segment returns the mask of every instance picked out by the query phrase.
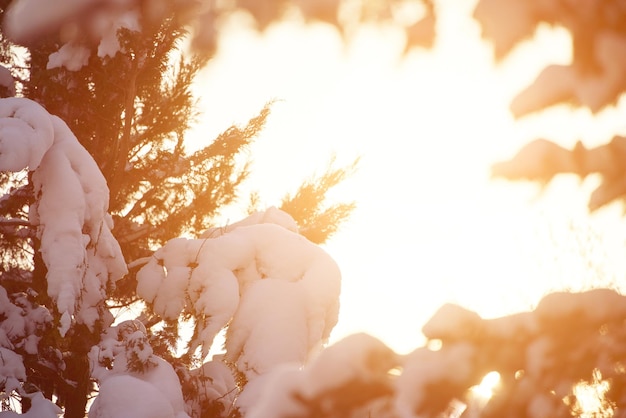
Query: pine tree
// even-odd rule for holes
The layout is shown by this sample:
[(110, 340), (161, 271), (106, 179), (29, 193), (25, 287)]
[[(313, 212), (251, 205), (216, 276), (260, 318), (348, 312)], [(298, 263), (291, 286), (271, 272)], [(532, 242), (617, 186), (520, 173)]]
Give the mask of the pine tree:
[[(62, 65), (51, 65), (51, 56), (70, 41), (78, 43), (82, 18), (98, 11), (87, 7), (74, 22), (57, 22), (45, 35), (18, 39), (20, 47), (0, 31), (0, 61), (15, 77), (18, 96), (30, 98), (64, 121), (95, 160), (106, 179), (110, 192), (109, 210), (115, 221), (114, 233), (128, 262), (149, 256), (155, 248), (182, 234), (197, 235), (210, 226), (222, 207), (240, 200), (239, 187), (251, 172), (241, 153), (255, 140), (270, 114), (271, 102), (242, 126), (232, 126), (204, 147), (190, 154), (185, 147), (185, 134), (199, 115), (191, 86), (196, 75), (208, 63), (216, 43), (216, 26), (191, 20), (186, 3), (181, 1), (176, 8), (165, 7), (157, 17), (144, 8), (140, 32), (120, 27), (116, 35), (121, 48), (113, 54), (96, 54), (97, 44), (87, 36), (79, 42), (89, 53), (83, 66), (69, 69)], [(5, 194), (0, 200), (0, 234), (2, 245), (0, 264), (0, 291), (6, 291), (6, 305), (26, 313), (44, 307), (53, 314), (38, 328), (39, 350), (34, 354), (25, 349), (15, 348), (15, 352), (23, 356), (26, 367), (26, 380), (37, 385), (48, 398), (57, 397), (68, 418), (82, 418), (93, 386), (90, 379), (87, 355), (110, 320), (106, 310), (94, 328), (75, 323), (66, 335), (59, 334), (59, 313), (47, 292), (46, 271), (34, 230), (28, 221), (29, 207), (36, 199), (29, 172), (1, 173), (0, 188)], [(327, 207), (324, 203), (328, 191), (344, 180), (355, 169), (356, 163), (344, 168), (329, 167), (327, 172), (304, 183), (294, 195), (285, 197), (281, 207), (293, 215), (305, 236), (318, 244), (327, 240), (352, 211), (354, 204), (345, 203)], [(289, 2), (277, 1), (255, 2), (243, 1), (219, 11), (213, 1), (202, 18), (224, 16), (242, 8), (251, 13), (261, 30), (283, 16)], [(109, 307), (129, 305), (136, 301), (136, 269), (131, 269), (128, 275), (108, 291)], [(308, 2), (298, 4), (305, 18), (327, 21), (339, 27), (339, 2), (330, 1), (320, 7)], [(177, 323), (165, 323), (161, 331), (154, 334), (153, 345), (159, 354), (174, 361), (173, 352), (179, 329)], [(360, 20), (385, 20), (390, 15), (381, 10), (372, 11), (364, 4)], [(191, 23), (195, 48), (190, 52), (184, 45)], [(162, 320), (147, 308), (145, 318), (150, 325)], [(11, 1), (2, 0), (0, 10), (3, 17)], [(197, 359), (191, 354), (182, 360), (187, 366)], [(0, 391), (11, 392), (4, 385)]]

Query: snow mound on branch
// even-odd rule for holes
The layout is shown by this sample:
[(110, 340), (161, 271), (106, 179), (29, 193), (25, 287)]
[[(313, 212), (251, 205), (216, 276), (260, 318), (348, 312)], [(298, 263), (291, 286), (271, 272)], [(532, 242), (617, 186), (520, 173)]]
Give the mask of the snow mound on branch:
[(265, 373), (283, 363), (300, 363), (307, 357), (312, 345), (309, 340), (306, 306), (307, 302), (304, 287), (297, 283), (277, 279), (270, 278), (256, 281), (250, 285), (242, 297), (240, 305), (228, 329), (226, 343), (226, 361), (236, 363), (238, 369), (244, 372), (248, 380)]
[(61, 119), (50, 114), (35, 102), (24, 98), (7, 98), (0, 100), (0, 170), (18, 171), (27, 167), (32, 171), (32, 178), (36, 199), (29, 212), (30, 222), (37, 227), (37, 235), (40, 240), (42, 257), (48, 271), (47, 275), (48, 293), (54, 300), (61, 315), (60, 331), (64, 335), (70, 327), (73, 316), (79, 322), (92, 327), (102, 312), (106, 286), (122, 277), (127, 271), (119, 245), (112, 235), (112, 219), (108, 211), (109, 191), (104, 177), (93, 159)]
[[(123, 29), (134, 31), (140, 31), (140, 18), (139, 1), (117, 1), (105, 2), (97, 0), (67, 0), (51, 2), (44, 0), (16, 0), (9, 5), (3, 22), (6, 33), (15, 43), (29, 45), (56, 32), (63, 43), (60, 48), (49, 56), (48, 69), (64, 67), (71, 71), (77, 71), (87, 64), (92, 52), (93, 47), (97, 46), (97, 55), (101, 58), (115, 56), (121, 48), (118, 38), (118, 30)], [(73, 30), (62, 30), (70, 26)]]
[(446, 305), (422, 328), (426, 338), (440, 340), (440, 349), (419, 348), (405, 357), (401, 373), (395, 381), (395, 396), (393, 400), (397, 416), (404, 418), (441, 415), (456, 400), (463, 399), (468, 390), (479, 384), (484, 376), (495, 371), (501, 376), (497, 394), (486, 406), (489, 416), (510, 416), (515, 413), (534, 418), (578, 413), (570, 409), (563, 401), (581, 381), (585, 381), (597, 373), (608, 381), (619, 381), (623, 373), (620, 368), (623, 350), (626, 297), (611, 289), (595, 289), (579, 293), (558, 292), (547, 295), (539, 302), (535, 310), (493, 319), (482, 319), (475, 313), (458, 306)]
[(145, 418), (174, 418), (175, 416), (171, 405), (159, 390), (149, 383), (129, 375), (118, 375), (110, 378), (100, 385), (99, 393), (89, 411), (88, 418), (111, 418), (122, 417)]
[(23, 362), (23, 357), (9, 349), (0, 346), (0, 374), (3, 378), (0, 384), (0, 391), (4, 392), (8, 394), (15, 390), (17, 390), (21, 387), (19, 382), (26, 380), (26, 371)]
[(73, 43), (66, 43), (57, 51), (51, 54), (50, 54), (46, 69), (50, 69), (64, 67), (71, 71), (77, 71), (88, 64), (90, 53), (89, 49), (81, 45), (77, 45)]
[(258, 211), (253, 213), (249, 216), (240, 221), (221, 227), (211, 228), (202, 233), (199, 238), (215, 238), (230, 232), (239, 227), (266, 223), (270, 223), (282, 226), (287, 229), (298, 234), (299, 229), (295, 220), (287, 213), (273, 206), (263, 211)]
[(187, 400), (187, 404), (193, 412), (189, 415), (196, 416), (200, 416), (206, 404), (220, 404), (224, 411), (228, 411), (232, 409), (238, 394), (238, 390), (237, 383), (233, 374), (233, 370), (220, 359), (219, 356), (214, 356), (212, 360), (206, 362), (198, 368), (190, 370), (188, 378), (197, 389), (197, 396)]
[[(275, 365), (280, 358), (303, 362), (311, 351), (317, 349), (326, 342), (338, 318), (341, 275), (338, 266), (325, 251), (294, 231), (288, 215), (273, 208), (264, 215), (256, 215), (223, 229), (216, 238), (171, 240), (158, 250), (137, 274), (139, 296), (153, 305), (154, 312), (168, 319), (176, 319), (182, 312), (187, 300), (191, 301), (191, 309), (195, 317), (195, 331), (190, 343), (190, 351), (202, 346), (203, 356), (207, 353), (216, 334), (232, 320), (229, 326), (226, 345), (226, 361), (236, 363), (249, 379)], [(273, 222), (282, 223), (286, 220), (287, 228)]]
[(100, 382), (99, 393), (89, 411), (89, 418), (115, 418), (119, 417), (148, 418), (190, 418), (186, 411), (179, 379), (172, 366), (167, 362), (154, 354), (148, 341), (145, 328), (142, 323), (136, 320), (129, 320), (109, 329), (104, 333), (98, 346), (94, 346), (89, 354), (91, 375)]
[(44, 155), (53, 143), (54, 131), (49, 114), (38, 104), (30, 100), (18, 98), (5, 98), (0, 101), (0, 171), (19, 171), (25, 168), (35, 170), (39, 165)]
[[(0, 393), (4, 393), (4, 396), (8, 396), (13, 392), (21, 393), (21, 382), (27, 381), (26, 370), (21, 354), (34, 356), (40, 354), (38, 345), (45, 331), (51, 326), (52, 316), (46, 308), (37, 304), (24, 293), (16, 293), (8, 295), (5, 288), (0, 287), (0, 331)], [(40, 362), (46, 361), (40, 357)]]
[(483, 38), (492, 40), (496, 59), (500, 61), (508, 55), (524, 40), (532, 38), (540, 24), (546, 23), (554, 27), (563, 27), (571, 33), (573, 53), (571, 63), (564, 65), (550, 65), (539, 74), (533, 83), (517, 95), (512, 102), (510, 108), (515, 117), (519, 118), (557, 104), (575, 104), (589, 108), (594, 114), (609, 105), (615, 104), (626, 87), (626, 38), (620, 24), (609, 23), (623, 21), (624, 13), (618, 2), (580, 2), (573, 8), (566, 3), (553, 0), (478, 0), (473, 16), (481, 25)]
[(400, 357), (377, 338), (364, 333), (357, 333), (346, 337), (324, 350), (303, 367), (293, 363), (286, 363), (275, 368), (247, 384), (238, 400), (237, 406), (246, 418), (264, 418), (326, 416), (351, 416), (350, 411), (379, 396), (390, 395), (393, 390), (389, 372), (400, 364)]
[[(444, 397), (450, 394), (450, 398), (461, 395), (468, 388), (479, 383), (482, 375), (475, 365), (478, 348), (472, 344), (464, 342), (445, 345), (438, 351), (432, 351), (427, 348), (420, 348), (409, 354), (403, 365), (403, 372), (398, 378), (396, 384), (396, 408), (401, 417), (434, 416), (444, 409), (449, 400)], [(444, 393), (442, 403), (437, 402), (436, 395), (437, 389)]]
[(53, 402), (45, 398), (41, 392), (37, 392), (30, 394), (23, 394), (23, 396), (31, 399), (31, 406), (27, 413), (20, 414), (10, 411), (0, 412), (0, 418), (56, 418), (63, 414), (63, 410)]

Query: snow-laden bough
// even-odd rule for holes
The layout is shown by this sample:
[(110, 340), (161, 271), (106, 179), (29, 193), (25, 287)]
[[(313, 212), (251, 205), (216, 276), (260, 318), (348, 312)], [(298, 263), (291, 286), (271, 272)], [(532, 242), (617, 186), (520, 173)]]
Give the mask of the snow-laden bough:
[[(255, 214), (252, 219), (261, 219), (263, 223), (240, 222), (236, 228), (222, 229), (220, 234), (206, 234), (216, 238), (194, 239), (178, 238), (170, 241), (156, 252), (137, 274), (139, 296), (152, 305), (155, 312), (167, 319), (176, 319), (182, 313), (188, 300), (191, 304), (190, 309), (196, 319), (196, 328), (190, 344), (191, 351), (201, 346), (204, 356), (208, 352), (217, 333), (229, 323), (226, 346), (226, 360), (235, 363), (249, 378), (265, 370), (279, 361), (276, 357), (303, 362), (309, 353), (325, 343), (338, 319), (341, 274), (337, 264), (322, 248), (312, 243), (289, 227), (290, 223), (283, 226), (284, 217), (273, 217), (280, 225)], [(282, 347), (282, 353), (275, 353), (278, 347)], [(267, 356), (272, 351), (276, 356)], [(298, 326), (294, 327), (294, 317)]]
[(17, 171), (27, 168), (31, 171), (36, 200), (29, 210), (29, 220), (37, 229), (37, 235), (41, 243), (41, 254), (48, 271), (47, 275), (48, 295), (53, 298), (61, 315), (60, 331), (63, 336), (71, 325), (73, 319), (92, 327), (101, 314), (107, 284), (121, 278), (127, 270), (119, 245), (112, 235), (112, 219), (108, 211), (109, 191), (104, 177), (93, 159), (61, 119), (49, 113), (34, 101), (23, 98), (0, 99), (0, 170)]
[(146, 330), (142, 323), (136, 320), (128, 320), (106, 330), (103, 334), (100, 343), (92, 348), (89, 354), (91, 374), (99, 382), (99, 393), (89, 410), (88, 418), (112, 418), (123, 417), (146, 418), (188, 418), (178, 376), (171, 365), (160, 357), (154, 355), (148, 340)]

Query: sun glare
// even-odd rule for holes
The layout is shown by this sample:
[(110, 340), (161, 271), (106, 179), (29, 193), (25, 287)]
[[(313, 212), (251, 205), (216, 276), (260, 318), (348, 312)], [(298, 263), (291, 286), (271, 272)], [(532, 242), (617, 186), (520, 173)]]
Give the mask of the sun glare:
[(485, 375), (480, 384), (471, 388), (472, 394), (480, 401), (486, 402), (493, 396), (494, 392), (498, 385), (500, 381), (500, 375), (497, 371), (493, 371)]
[(614, 414), (614, 405), (606, 399), (606, 394), (610, 388), (610, 384), (608, 380), (603, 380), (600, 371), (596, 369), (593, 373), (591, 382), (583, 381), (574, 386), (573, 392), (575, 403), (572, 407), (574, 414), (581, 418), (611, 418)]
[(458, 303), (486, 318), (528, 310), (548, 291), (568, 287), (578, 289), (598, 277), (611, 277), (611, 271), (593, 270), (623, 259), (618, 238), (625, 236), (612, 223), (615, 253), (605, 254), (608, 234), (595, 241), (591, 235), (601, 229), (588, 221), (585, 198), (577, 178), (557, 179), (543, 191), (534, 185), (493, 181), (490, 177), (490, 164), (507, 159), (527, 142), (538, 137), (556, 138), (572, 147), (582, 132), (604, 132), (589, 114), (573, 116), (562, 109), (551, 113), (556, 120), (547, 121), (542, 115), (516, 122), (507, 108), (514, 95), (530, 83), (542, 67), (566, 59), (572, 50), (564, 30), (539, 28), (536, 39), (521, 45), (503, 65), (495, 66), (489, 46), (481, 41), (477, 23), (471, 19), (471, 3), (444, 2), (434, 50), (415, 50), (403, 56), (404, 40), (397, 32), (368, 28), (345, 44), (337, 33), (322, 25), (283, 24), (269, 27), (262, 36), (237, 30), (225, 38), (202, 87), (206, 123), (198, 126), (198, 137), (202, 142), (234, 122), (243, 123), (270, 99), (277, 99), (267, 126), (254, 146), (250, 190), (261, 190), (264, 205), (278, 205), (285, 193), (292, 192), (336, 153), (339, 162), (362, 158), (356, 174), (342, 185), (337, 202), (355, 201), (358, 209), (325, 247), (342, 269), (341, 315), (331, 341), (362, 330), (375, 335), (402, 354), (423, 345), (422, 326), (444, 302)]

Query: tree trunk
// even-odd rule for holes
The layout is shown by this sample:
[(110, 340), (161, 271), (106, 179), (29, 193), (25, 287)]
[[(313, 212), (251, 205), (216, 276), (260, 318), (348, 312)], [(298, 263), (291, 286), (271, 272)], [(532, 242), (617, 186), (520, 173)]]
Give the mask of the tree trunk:
[(76, 325), (71, 332), (68, 349), (68, 354), (65, 359), (66, 370), (64, 375), (66, 382), (62, 391), (62, 398), (65, 408), (64, 418), (84, 418), (88, 399), (93, 389), (90, 377), (88, 356), (87, 355), (90, 349), (96, 342), (97, 337), (92, 334), (86, 326), (82, 325)]

